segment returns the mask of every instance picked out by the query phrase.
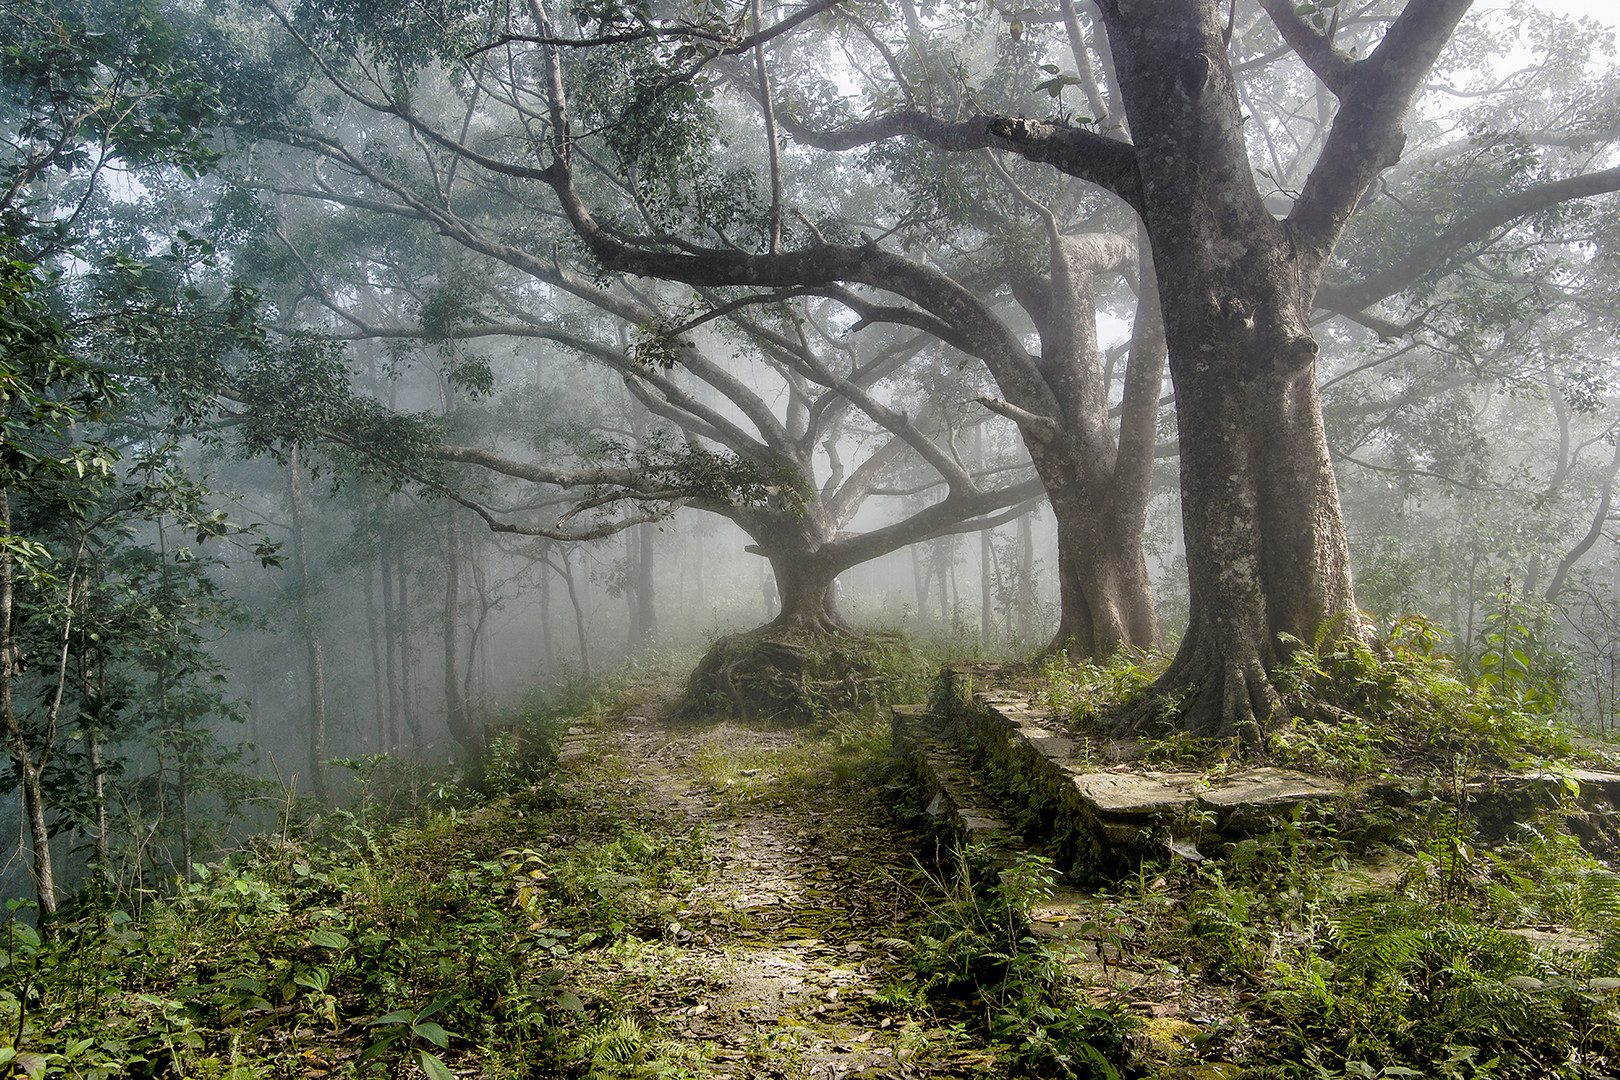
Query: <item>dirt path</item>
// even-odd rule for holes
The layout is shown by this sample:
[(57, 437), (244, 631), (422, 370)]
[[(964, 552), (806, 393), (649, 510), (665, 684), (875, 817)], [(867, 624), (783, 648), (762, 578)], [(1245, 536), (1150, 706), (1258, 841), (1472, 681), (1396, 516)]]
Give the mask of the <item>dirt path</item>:
[(955, 1028), (901, 1002), (913, 977), (894, 938), (901, 923), (919, 914), (918, 838), (899, 827), (881, 781), (857, 769), (852, 755), (840, 755), (836, 739), (728, 724), (667, 727), (645, 718), (650, 709), (574, 741), (575, 769), (616, 776), (626, 807), (670, 833), (700, 837), (706, 870), (696, 886), (669, 897), (669, 920), (659, 947), (593, 958), (579, 973), (586, 994), (617, 995), (657, 1037), (682, 1044), (669, 1049), (718, 1080), (763, 1077), (803, 1078), (969, 1076), (993, 1070), (993, 1058)]

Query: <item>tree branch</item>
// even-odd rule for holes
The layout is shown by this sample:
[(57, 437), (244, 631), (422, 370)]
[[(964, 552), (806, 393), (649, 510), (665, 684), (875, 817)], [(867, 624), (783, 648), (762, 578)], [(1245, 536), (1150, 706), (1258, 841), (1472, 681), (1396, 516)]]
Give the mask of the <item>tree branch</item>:
[(1317, 291), (1316, 306), (1350, 315), (1396, 293), (1441, 265), (1446, 259), (1490, 234), (1493, 230), (1560, 203), (1620, 191), (1620, 167), (1540, 184), (1503, 198), (1464, 217), (1381, 272), (1356, 283), (1324, 282)]
[(917, 137), (943, 150), (968, 151), (988, 148), (1001, 149), (1039, 163), (1045, 163), (1111, 191), (1134, 208), (1142, 209), (1142, 193), (1134, 146), (1129, 143), (1093, 132), (1047, 121), (1017, 117), (980, 116), (957, 122), (941, 121), (919, 110), (903, 110), (850, 124), (833, 131), (817, 131), (788, 117), (780, 117), (781, 124), (799, 143), (830, 151), (842, 151), (902, 136)]
[(1330, 39), (1298, 13), (1292, 0), (1259, 0), (1283, 39), (1308, 67), (1335, 95), (1339, 95), (1349, 83), (1353, 75), (1356, 61), (1346, 52), (1335, 47)]

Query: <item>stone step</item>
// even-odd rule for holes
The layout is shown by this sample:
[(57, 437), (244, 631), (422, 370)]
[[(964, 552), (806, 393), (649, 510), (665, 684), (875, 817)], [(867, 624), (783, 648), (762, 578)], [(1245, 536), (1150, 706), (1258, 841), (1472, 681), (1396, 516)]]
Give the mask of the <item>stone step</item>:
[[(1226, 843), (1264, 833), (1304, 808), (1351, 826), (1355, 801), (1400, 804), (1432, 797), (1432, 782), (1394, 778), (1352, 786), (1336, 780), (1275, 767), (1220, 766), (1205, 770), (1150, 768), (1137, 763), (1141, 755), (1128, 745), (1101, 745), (1074, 738), (1024, 693), (994, 685), (996, 669), (984, 663), (946, 667), (939, 716), (929, 717), (925, 707), (911, 707), (896, 713), (896, 727), (926, 723), (933, 743), (952, 746), (982, 781), (978, 800), (1050, 855), (1061, 870), (1080, 881), (1100, 880), (1131, 869), (1143, 859), (1169, 850), (1197, 861)], [(1468, 785), (1471, 812), (1485, 835), (1502, 834), (1536, 810), (1553, 806), (1562, 793), (1579, 793), (1581, 806), (1570, 813), (1569, 828), (1601, 857), (1620, 856), (1620, 773), (1589, 768), (1549, 768), (1476, 776)]]
[(557, 755), (557, 764), (564, 768), (572, 768), (584, 762), (589, 756), (594, 741), (595, 729), (578, 726), (569, 726), (559, 744)]
[(932, 725), (926, 706), (894, 706), (891, 720), (894, 745), (918, 783), (925, 812), (959, 843), (982, 853), (997, 872), (1015, 864), (1025, 849), (1015, 833), (994, 809), (995, 801), (974, 776), (962, 751)]

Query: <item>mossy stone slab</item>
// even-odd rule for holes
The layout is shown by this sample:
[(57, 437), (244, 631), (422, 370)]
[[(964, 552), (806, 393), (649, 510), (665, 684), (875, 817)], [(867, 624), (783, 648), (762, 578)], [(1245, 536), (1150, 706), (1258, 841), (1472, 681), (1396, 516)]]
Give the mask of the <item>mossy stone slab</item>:
[(1345, 793), (1345, 785), (1326, 778), (1273, 767), (1261, 767), (1233, 773), (1222, 781), (1214, 782), (1199, 794), (1200, 801), (1220, 810), (1243, 808), (1271, 807), (1340, 796)]

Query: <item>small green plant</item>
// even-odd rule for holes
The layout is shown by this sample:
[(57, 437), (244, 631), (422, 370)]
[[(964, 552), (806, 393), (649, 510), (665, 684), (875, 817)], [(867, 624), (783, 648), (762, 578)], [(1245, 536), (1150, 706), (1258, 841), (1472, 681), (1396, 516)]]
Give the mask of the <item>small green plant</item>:
[(445, 997), (417, 1011), (398, 1009), (373, 1019), (366, 1026), (375, 1033), (362, 1055), (363, 1060), (415, 1055), (415, 1061), (430, 1080), (453, 1080), (454, 1075), (439, 1056), (430, 1050), (429, 1046), (442, 1050), (447, 1048), (452, 1035), (436, 1022), (429, 1018), (439, 1013), (452, 1000)]
[(1158, 651), (1123, 647), (1102, 663), (1084, 659), (1072, 659), (1062, 652), (1045, 656), (1033, 670), (1033, 689), (1038, 702), (1060, 715), (1079, 720), (1098, 715), (1101, 711), (1127, 707), (1136, 702), (1168, 665), (1168, 657)]
[(1347, 778), (1393, 769), (1414, 773), (1448, 773), (1459, 753), (1473, 765), (1498, 768), (1519, 765), (1541, 756), (1570, 752), (1570, 743), (1555, 724), (1562, 692), (1553, 667), (1530, 665), (1525, 672), (1541, 672), (1534, 684), (1513, 680), (1509, 694), (1501, 678), (1460, 666), (1439, 650), (1448, 636), (1421, 616), (1406, 616), (1371, 643), (1326, 635), (1313, 645), (1286, 636), (1283, 642), (1292, 652), (1273, 674), (1291, 722), (1280, 726), (1269, 738), (1268, 750), (1279, 762)]
[(1064, 991), (1063, 959), (1027, 929), (1026, 919), (1032, 905), (1051, 896), (1056, 877), (1050, 859), (1028, 855), (987, 889), (976, 888), (971, 855), (959, 851), (951, 877), (930, 879), (938, 895), (907, 940), (888, 943), (910, 953), (916, 983), (892, 983), (885, 991), (888, 1003), (905, 1006), (920, 996), (944, 1001), (966, 998), (986, 1023), (987, 1033), (1006, 1054), (1033, 1075), (1119, 1077), (1114, 1061), (1121, 1060), (1126, 1022), (1114, 1013), (1068, 997)]

